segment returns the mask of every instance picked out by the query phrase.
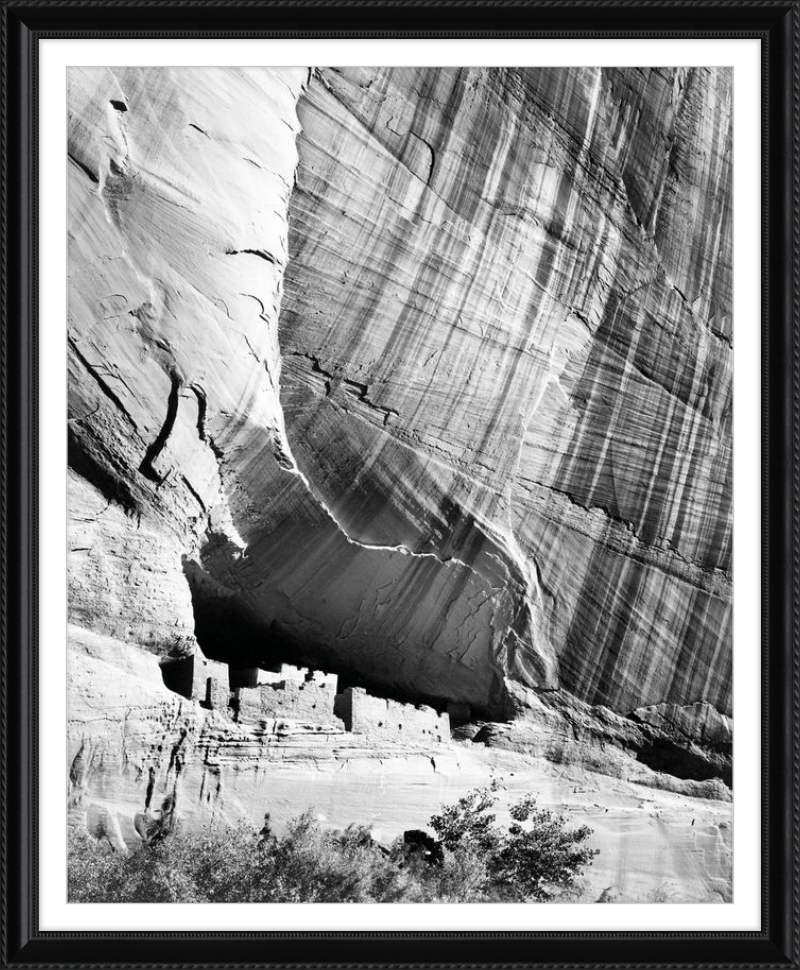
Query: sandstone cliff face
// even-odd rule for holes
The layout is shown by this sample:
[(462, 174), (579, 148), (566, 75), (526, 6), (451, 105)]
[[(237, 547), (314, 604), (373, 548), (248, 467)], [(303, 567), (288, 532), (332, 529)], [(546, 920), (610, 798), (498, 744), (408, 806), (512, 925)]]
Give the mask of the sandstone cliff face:
[[(730, 712), (730, 84), (726, 71), (406, 71), (320, 70), (304, 91), (305, 72), (90, 72), (73, 76), (71, 88), (71, 434), (75, 471), (111, 499), (109, 547), (124, 535), (122, 568), (171, 570), (177, 629), (167, 630), (164, 603), (144, 590), (107, 618), (117, 633), (128, 609), (137, 640), (162, 644), (194, 632), (180, 556), (191, 556), (214, 582), (240, 597), (277, 637), (392, 686), (501, 711), (506, 676), (625, 710), (648, 703), (707, 701)], [(73, 567), (73, 610), (92, 626), (93, 589), (118, 599), (120, 577), (95, 576), (97, 556)], [(130, 516), (154, 536), (131, 555)]]
[[(192, 654), (198, 639), (209, 656), (243, 665), (278, 658), (347, 672), (395, 697), (466, 704), (486, 719), (531, 714), (517, 687), (548, 690), (680, 731), (691, 741), (708, 742), (709, 711), (731, 714), (731, 79), (727, 70), (301, 69), (73, 70), (69, 98), (70, 619), (80, 631), (72, 696), (140, 664)], [(147, 777), (96, 758), (76, 791), (127, 791), (140, 808)], [(77, 714), (72, 725), (73, 757), (90, 735)], [(198, 781), (191, 811), (199, 812), (209, 790)], [(103, 654), (85, 649), (88, 636), (104, 640)], [(263, 750), (250, 738), (245, 763)]]
[[(645, 702), (706, 700), (730, 712), (731, 347), (730, 342), (730, 84), (726, 72), (328, 70), (319, 72), (300, 101), (299, 168), (289, 210), (290, 250), (281, 315), (282, 399), (290, 444), (301, 468), (351, 538), (429, 555), (374, 578), (375, 556), (350, 548), (343, 557), (295, 535), (318, 581), (310, 597), (348, 598), (344, 631), (311, 601), (305, 605), (329, 629), (330, 650), (352, 654), (376, 671), (401, 664), (418, 687), (429, 681), (420, 665), (485, 705), (495, 699), (499, 672), (538, 686), (564, 685), (582, 698), (624, 710)], [(361, 582), (353, 579), (353, 563), (373, 561)], [(382, 611), (377, 629), (373, 606), (376, 586)]]
[(307, 71), (73, 71), (70, 75), (69, 351), (70, 537), (70, 615), (80, 623), (168, 652), (179, 642), (194, 642), (194, 619), (181, 557), (194, 555), (210, 536), (222, 536), (238, 556), (245, 545), (236, 528), (246, 525), (256, 494), (278, 471), (272, 445), (283, 427), (276, 390), (279, 371), (277, 322), (286, 252), (286, 208), (296, 167), (296, 101)]

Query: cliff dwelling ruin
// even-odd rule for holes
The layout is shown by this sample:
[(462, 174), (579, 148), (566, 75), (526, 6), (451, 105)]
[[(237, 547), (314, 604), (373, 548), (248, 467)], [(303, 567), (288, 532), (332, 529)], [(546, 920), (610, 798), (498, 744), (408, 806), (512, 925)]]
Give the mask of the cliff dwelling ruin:
[[(239, 723), (260, 725), (267, 733), (284, 734), (295, 726), (320, 731), (360, 734), (395, 743), (447, 743), (451, 740), (449, 711), (439, 712), (429, 705), (406, 703), (370, 694), (363, 687), (346, 687), (339, 692), (339, 679), (336, 674), (285, 664), (276, 665), (274, 669), (255, 667), (242, 668), (210, 660), (198, 654), (162, 665), (165, 685), (180, 695)], [(464, 718), (464, 705), (451, 705), (455, 719)]]

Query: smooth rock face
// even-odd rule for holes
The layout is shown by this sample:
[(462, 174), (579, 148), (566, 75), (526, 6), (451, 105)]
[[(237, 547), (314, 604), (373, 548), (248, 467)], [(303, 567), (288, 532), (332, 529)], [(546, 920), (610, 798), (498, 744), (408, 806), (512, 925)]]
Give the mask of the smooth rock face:
[[(517, 688), (537, 688), (634, 717), (629, 730), (704, 748), (690, 753), (722, 778), (731, 694), (731, 75), (725, 70), (295, 69), (119, 69), (71, 69), (69, 81), (69, 266), (70, 620), (80, 631), (71, 660), (71, 741), (77, 806), (98, 805), (125, 830), (160, 786), (193, 818), (259, 816), (271, 742), (225, 726), (215, 735), (227, 767), (214, 782), (239, 794), (210, 799), (207, 772), (180, 774), (160, 761), (155, 777), (127, 770), (111, 722), (142, 728), (137, 740), (155, 759), (157, 724), (191, 723), (188, 736), (206, 737), (216, 717), (161, 689), (147, 689), (147, 713), (132, 718), (141, 663), (157, 686), (156, 658), (176, 660), (201, 647), (211, 658), (245, 668), (266, 660), (308, 664), (346, 674), (395, 698), (461, 705), (487, 719), (509, 717), (562, 732), (562, 716), (536, 714)], [(484, 740), (507, 750), (490, 757), (555, 758), (552, 745), (488, 729)], [(674, 771), (676, 754), (654, 743), (636, 771)], [(589, 713), (593, 733), (629, 731)], [(691, 773), (671, 798), (697, 801)], [(93, 720), (110, 690), (107, 720)]]
[[(75, 70), (69, 77), (69, 367), (70, 519), (70, 618), (118, 636), (123, 622), (111, 599), (129, 616), (130, 638), (169, 654), (178, 639), (194, 636), (194, 618), (182, 558), (194, 556), (213, 535), (239, 556), (245, 543), (236, 528), (248, 526), (259, 488), (270, 488), (270, 473), (295, 482), (277, 466), (272, 444), (283, 425), (277, 395), (278, 370), (277, 321), (286, 251), (286, 208), (296, 166), (296, 101), (307, 71)], [(110, 572), (108, 557), (121, 560), (119, 574), (97, 582), (95, 571)], [(165, 600), (149, 595), (154, 575)]]
[[(315, 565), (315, 594), (342, 600), (339, 564), (347, 566), (351, 616), (335, 650), (358, 657), (358, 664), (388, 665), (397, 640), (406, 666), (423, 649), (458, 692), (467, 667), (472, 699), (490, 705), (498, 685), (486, 673), (490, 668), (534, 686), (566, 686), (581, 698), (625, 710), (647, 703), (706, 701), (730, 713), (731, 364), (730, 77), (726, 71), (533, 71), (341, 69), (320, 71), (300, 100), (299, 172), (289, 211), (290, 249), (281, 314), (282, 398), (289, 440), (302, 470), (349, 536), (365, 543), (403, 546), (448, 562), (410, 561), (365, 587), (351, 574), (365, 554), (302, 543), (303, 560)], [(382, 587), (378, 637), (373, 607), (375, 587)], [(406, 623), (423, 616), (425, 631)]]

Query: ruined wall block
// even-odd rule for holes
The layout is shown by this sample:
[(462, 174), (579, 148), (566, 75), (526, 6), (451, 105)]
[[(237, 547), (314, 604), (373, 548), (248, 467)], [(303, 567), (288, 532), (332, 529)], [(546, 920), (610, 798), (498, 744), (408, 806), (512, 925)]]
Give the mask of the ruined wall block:
[(324, 682), (320, 684), (312, 680), (305, 680), (301, 683), (287, 681), (259, 686), (258, 688), (242, 688), (236, 691), (240, 721), (280, 718), (330, 725), (335, 724), (334, 707), (335, 689)]
[(207, 681), (207, 690), (205, 702), (211, 710), (227, 713), (230, 707), (231, 693), (226, 676), (223, 680), (213, 677), (209, 677)]
[(349, 688), (337, 697), (335, 711), (344, 722), (347, 730), (360, 734), (406, 742), (423, 741), (433, 741), (442, 742), (450, 740), (450, 725), (448, 714), (439, 714), (430, 706), (405, 704), (391, 700), (371, 696), (363, 688)]
[(247, 686), (279, 685), (287, 678), (283, 675), (282, 671), (278, 671), (259, 669), (257, 677), (257, 684), (251, 684)]
[(289, 664), (280, 664), (279, 672), (281, 680), (290, 681), (297, 683), (301, 683), (305, 681), (310, 672), (308, 668), (299, 667)]
[(228, 665), (210, 660), (197, 653), (191, 658), (193, 665), (191, 695), (191, 699), (203, 703), (209, 703), (209, 678), (213, 679), (227, 688), (228, 684)]
[[(338, 687), (338, 676), (334, 674), (302, 667), (298, 667), (288, 664), (280, 665), (279, 679), (281, 680), (298, 684), (310, 683), (327, 688), (335, 695)], [(266, 680), (262, 682), (274, 682)]]

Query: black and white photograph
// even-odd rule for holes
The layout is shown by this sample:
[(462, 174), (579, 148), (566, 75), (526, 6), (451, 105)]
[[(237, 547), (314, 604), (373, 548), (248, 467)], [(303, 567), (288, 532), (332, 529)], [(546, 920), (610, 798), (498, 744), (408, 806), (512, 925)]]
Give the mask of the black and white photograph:
[(68, 901), (79, 903), (733, 903), (733, 70), (728, 67), (253, 67), (69, 67), (68, 72), (68, 509), (67, 748)]

